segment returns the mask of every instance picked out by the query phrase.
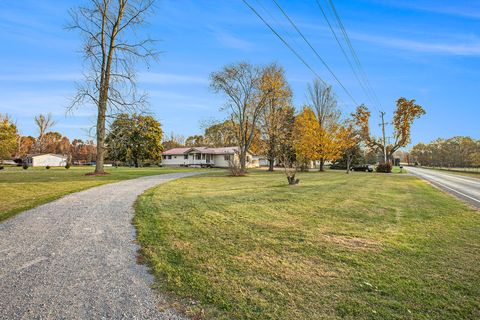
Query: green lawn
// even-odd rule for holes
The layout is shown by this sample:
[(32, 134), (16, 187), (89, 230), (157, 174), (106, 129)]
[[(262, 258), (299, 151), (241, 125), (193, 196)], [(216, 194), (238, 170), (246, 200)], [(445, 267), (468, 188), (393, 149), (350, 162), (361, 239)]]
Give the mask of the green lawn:
[(171, 303), (196, 319), (427, 319), (480, 319), (480, 217), (478, 212), (413, 176), (354, 172), (348, 175), (334, 171), (298, 174), (301, 181), (298, 186), (287, 186), (285, 176), (280, 172), (274, 173), (255, 171), (246, 177), (237, 178), (218, 173), (178, 180), (150, 190), (138, 199), (134, 221), (141, 246), (141, 257), (150, 267), (156, 279), (155, 287), (171, 295)]
[(99, 185), (142, 176), (168, 173), (187, 170), (189, 169), (152, 167), (144, 168), (108, 168), (107, 171), (110, 175), (99, 177), (85, 176), (85, 174), (93, 171), (94, 167), (72, 167), (68, 170), (62, 167), (53, 167), (48, 170), (43, 167), (32, 167), (25, 171), (20, 167), (5, 167), (5, 170), (0, 170), (0, 221), (7, 219), (17, 213), (22, 211), (56, 199), (64, 195), (91, 187)]

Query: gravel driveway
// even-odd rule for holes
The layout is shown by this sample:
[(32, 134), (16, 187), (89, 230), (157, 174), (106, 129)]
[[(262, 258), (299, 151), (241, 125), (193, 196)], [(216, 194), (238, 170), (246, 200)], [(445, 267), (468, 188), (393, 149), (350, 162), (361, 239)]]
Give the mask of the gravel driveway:
[(183, 319), (171, 309), (162, 310), (163, 298), (152, 291), (150, 287), (152, 280), (145, 267), (137, 264), (136, 259), (137, 246), (134, 242), (135, 232), (131, 222), (134, 212), (132, 205), (138, 196), (145, 190), (159, 184), (175, 179), (193, 175), (198, 173), (176, 173), (140, 178), (96, 187), (66, 196), (58, 200), (27, 211), (0, 225), (0, 319)]

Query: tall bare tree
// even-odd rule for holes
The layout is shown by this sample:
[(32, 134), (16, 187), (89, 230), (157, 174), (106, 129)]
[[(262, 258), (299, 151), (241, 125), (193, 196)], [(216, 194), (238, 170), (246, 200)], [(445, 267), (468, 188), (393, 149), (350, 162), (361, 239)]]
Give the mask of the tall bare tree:
[[(328, 86), (322, 83), (319, 79), (314, 79), (313, 84), (309, 84), (307, 89), (308, 95), (307, 94), (308, 102), (315, 112), (319, 125), (320, 130), (327, 132), (338, 123), (341, 114), (338, 108), (336, 99), (331, 86)], [(325, 158), (320, 159), (320, 171), (324, 171), (324, 166)]]
[(35, 148), (37, 153), (38, 152), (43, 152), (44, 144), (44, 139), (45, 135), (49, 129), (55, 125), (56, 123), (53, 119), (52, 114), (48, 113), (46, 116), (42, 114), (38, 114), (40, 115), (34, 117), (35, 124), (37, 125), (39, 133), (38, 139), (37, 139)]
[(223, 93), (227, 96), (227, 101), (223, 109), (229, 113), (231, 120), (235, 126), (235, 135), (239, 150), (240, 169), (239, 174), (246, 174), (246, 162), (247, 154), (252, 145), (257, 130), (256, 127), (261, 113), (265, 107), (265, 103), (269, 93), (260, 90), (260, 84), (263, 71), (263, 68), (243, 62), (242, 63), (227, 65), (220, 71), (211, 74), (211, 86), (214, 91)]
[(137, 111), (147, 105), (146, 94), (138, 94), (136, 88), (136, 81), (135, 64), (140, 60), (148, 64), (149, 59), (157, 57), (157, 53), (153, 47), (154, 39), (139, 37), (139, 30), (145, 23), (145, 19), (153, 10), (154, 0), (90, 0), (88, 6), (78, 7), (70, 11), (72, 21), (68, 29), (80, 31), (83, 38), (83, 50), (86, 68), (85, 79), (83, 83), (77, 85), (77, 93), (72, 102), (72, 108), (87, 103), (95, 105), (97, 109), (97, 120), (96, 129), (97, 149), (95, 175), (104, 173), (105, 140), (106, 134), (106, 119), (109, 115)]

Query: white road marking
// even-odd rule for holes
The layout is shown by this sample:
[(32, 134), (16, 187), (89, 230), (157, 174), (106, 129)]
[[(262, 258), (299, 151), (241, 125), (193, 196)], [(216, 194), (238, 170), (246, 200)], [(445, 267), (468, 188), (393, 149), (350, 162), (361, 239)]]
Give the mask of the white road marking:
[[(423, 173), (423, 172), (420, 173), (415, 170), (411, 171), (417, 174), (417, 175), (426, 179), (426, 180), (430, 179), (432, 182), (441, 186), (460, 195), (476, 202), (480, 203), (480, 200), (466, 194), (448, 186), (443, 183), (439, 182), (435, 176), (435, 175), (427, 173)], [(464, 179), (460, 179), (460, 180), (467, 181), (471, 183), (472, 181)], [(450, 175), (446, 175), (449, 177), (450, 179)], [(456, 178), (458, 177), (453, 177)]]

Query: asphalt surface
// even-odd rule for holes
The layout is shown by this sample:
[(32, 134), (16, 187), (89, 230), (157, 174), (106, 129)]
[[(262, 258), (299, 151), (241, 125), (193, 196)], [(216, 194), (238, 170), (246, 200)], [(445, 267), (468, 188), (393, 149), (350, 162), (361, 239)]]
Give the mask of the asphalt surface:
[(138, 247), (134, 242), (135, 231), (131, 223), (134, 211), (132, 206), (137, 197), (145, 190), (161, 183), (196, 174), (194, 173), (176, 173), (146, 177), (100, 186), (66, 196), (58, 200), (24, 212), (0, 225), (0, 319), (181, 319), (185, 319), (173, 310), (165, 307), (165, 298), (151, 290), (152, 279), (145, 267), (138, 264), (136, 258)]
[(447, 192), (465, 201), (478, 208), (480, 208), (480, 179), (455, 174), (445, 173), (440, 171), (415, 167), (407, 167), (408, 172), (428, 181), (434, 185)]

